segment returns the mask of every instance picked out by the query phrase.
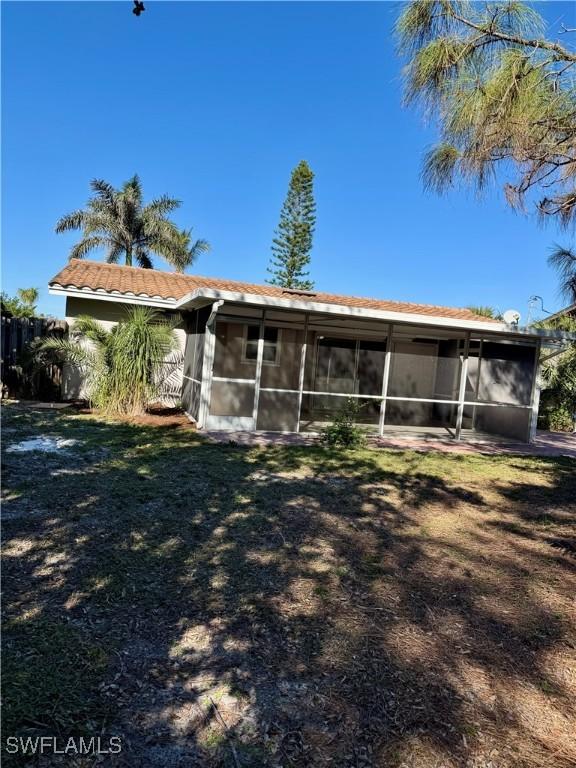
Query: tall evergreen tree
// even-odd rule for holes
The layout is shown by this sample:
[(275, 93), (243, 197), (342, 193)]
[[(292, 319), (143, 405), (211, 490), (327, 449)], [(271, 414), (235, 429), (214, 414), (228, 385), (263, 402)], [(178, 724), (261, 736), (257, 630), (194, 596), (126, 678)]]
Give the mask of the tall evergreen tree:
[(267, 269), (273, 276), (267, 283), (291, 289), (311, 290), (315, 284), (307, 278), (309, 272), (305, 270), (309, 263), (316, 217), (316, 207), (313, 194), (313, 183), (314, 175), (306, 161), (301, 161), (292, 172), (288, 192), (282, 208), (279, 225), (273, 240), (271, 266)]

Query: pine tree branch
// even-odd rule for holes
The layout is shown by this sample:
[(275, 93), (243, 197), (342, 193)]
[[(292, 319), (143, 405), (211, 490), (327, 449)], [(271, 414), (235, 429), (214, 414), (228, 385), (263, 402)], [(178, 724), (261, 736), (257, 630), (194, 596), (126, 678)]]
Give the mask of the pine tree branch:
[(552, 58), (556, 61), (563, 61), (576, 62), (576, 53), (572, 53), (558, 43), (553, 43), (548, 40), (523, 38), (522, 36), (510, 34), (494, 28), (494, 20), (488, 29), (462, 16), (451, 8), (449, 12), (452, 17), (464, 25), (477, 31), (485, 35), (489, 35), (495, 39), (516, 44), (525, 47), (554, 52), (556, 56)]

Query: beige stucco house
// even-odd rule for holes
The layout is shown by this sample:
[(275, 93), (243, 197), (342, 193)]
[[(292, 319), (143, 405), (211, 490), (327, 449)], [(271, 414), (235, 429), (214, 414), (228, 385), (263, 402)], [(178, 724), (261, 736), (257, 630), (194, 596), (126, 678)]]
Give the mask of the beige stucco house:
[[(415, 432), (458, 439), (497, 436), (527, 441), (535, 434), (538, 405), (537, 373), (541, 347), (559, 350), (568, 338), (562, 332), (518, 327), (475, 315), (471, 310), (327, 294), (317, 291), (297, 291), (271, 286), (128, 267), (74, 259), (50, 281), (50, 293), (66, 297), (66, 319), (71, 323), (83, 313), (110, 324), (119, 321), (127, 305), (146, 304), (176, 319), (183, 359), (173, 386), (189, 417), (202, 429), (292, 432), (314, 432), (331, 420), (349, 397), (361, 404), (359, 419), (367, 430), (382, 435), (392, 432)], [(66, 397), (78, 396), (80, 382), (68, 379)]]

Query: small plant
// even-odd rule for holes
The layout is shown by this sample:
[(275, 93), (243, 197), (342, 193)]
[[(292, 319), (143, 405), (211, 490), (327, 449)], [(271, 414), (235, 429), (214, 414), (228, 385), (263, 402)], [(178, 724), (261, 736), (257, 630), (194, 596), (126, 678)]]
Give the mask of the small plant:
[(332, 424), (321, 431), (321, 441), (328, 446), (333, 447), (339, 447), (354, 448), (361, 447), (365, 441), (365, 434), (356, 422), (360, 411), (363, 406), (355, 398), (349, 397), (342, 408), (338, 411)]
[(560, 404), (556, 404), (551, 406), (544, 412), (542, 422), (543, 428), (556, 432), (569, 432), (573, 431), (574, 419), (568, 408)]

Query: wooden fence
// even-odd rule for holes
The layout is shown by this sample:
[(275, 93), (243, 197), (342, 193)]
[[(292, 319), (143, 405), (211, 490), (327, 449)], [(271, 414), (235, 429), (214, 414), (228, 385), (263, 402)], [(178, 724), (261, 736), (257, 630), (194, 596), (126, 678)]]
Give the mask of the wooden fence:
[(68, 330), (67, 321), (45, 318), (21, 318), (1, 316), (1, 354), (0, 375), (2, 386), (2, 397), (19, 397), (56, 400), (60, 398), (60, 390), (62, 373), (60, 366), (52, 365), (40, 370), (33, 366), (27, 356), (28, 344), (35, 339), (54, 334), (64, 336)]

